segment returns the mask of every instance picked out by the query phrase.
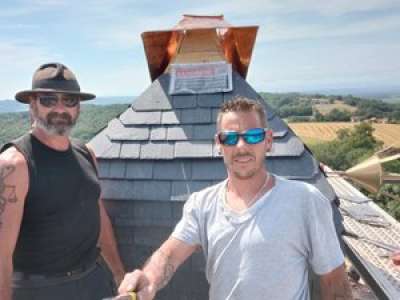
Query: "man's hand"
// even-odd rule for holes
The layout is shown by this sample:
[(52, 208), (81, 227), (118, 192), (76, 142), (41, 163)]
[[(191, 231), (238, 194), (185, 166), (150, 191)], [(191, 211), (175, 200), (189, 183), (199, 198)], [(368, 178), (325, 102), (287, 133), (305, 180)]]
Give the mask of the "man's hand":
[(128, 292), (132, 291), (136, 292), (138, 300), (151, 300), (155, 297), (157, 290), (155, 286), (151, 284), (149, 279), (145, 273), (141, 270), (136, 270), (126, 274), (118, 290), (119, 294), (123, 295), (128, 293)]
[(167, 285), (178, 267), (197, 249), (197, 245), (189, 245), (172, 237), (170, 237), (159, 249), (155, 251), (145, 264), (142, 270), (136, 270), (131, 273), (126, 274), (119, 288), (119, 294), (125, 294), (130, 291), (136, 292), (139, 300), (152, 300), (158, 291)]
[(398, 251), (394, 252), (391, 256), (392, 262), (396, 265), (400, 265), (400, 251)]

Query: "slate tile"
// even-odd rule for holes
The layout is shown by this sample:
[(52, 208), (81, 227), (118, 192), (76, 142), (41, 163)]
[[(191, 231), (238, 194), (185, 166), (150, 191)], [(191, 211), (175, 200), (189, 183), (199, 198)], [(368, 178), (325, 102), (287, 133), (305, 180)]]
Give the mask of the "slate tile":
[(175, 145), (175, 157), (180, 158), (202, 157), (212, 157), (213, 151), (213, 147), (211, 143), (195, 142), (194, 141), (190, 142), (183, 141), (181, 142), (176, 142)]
[(196, 106), (196, 95), (174, 95), (172, 98), (174, 108), (195, 108)]
[(181, 123), (186, 124), (206, 123), (210, 123), (211, 121), (211, 109), (205, 108), (200, 108), (196, 109), (183, 109), (181, 112)]
[(110, 161), (110, 165), (109, 178), (113, 178), (118, 179), (125, 178), (126, 167), (126, 163), (124, 161), (112, 160), (114, 161)]
[(151, 128), (150, 136), (150, 140), (160, 141), (165, 140), (166, 140), (167, 134), (167, 128), (165, 127), (155, 127)]
[(118, 200), (102, 199), (103, 203), (106, 210), (111, 219), (113, 219), (117, 217), (125, 217), (129, 218), (131, 215), (131, 209), (129, 208), (133, 207), (134, 203), (133, 201), (122, 201)]
[(102, 158), (112, 159), (113, 158), (119, 158), (121, 147), (121, 143), (119, 142), (112, 142), (112, 146), (103, 152), (100, 156)]
[(305, 150), (304, 145), (300, 139), (297, 137), (289, 134), (281, 138), (274, 139), (274, 140), (271, 151), (266, 155), (271, 156), (292, 156), (297, 157), (301, 155), (304, 151)]
[(167, 181), (159, 181), (153, 180), (151, 181), (135, 181), (134, 188), (134, 195), (135, 199), (142, 200), (156, 200), (165, 201), (169, 199), (171, 194), (171, 182)]
[(136, 142), (127, 141), (122, 143), (120, 157), (122, 159), (135, 159), (139, 158), (140, 152), (140, 144)]
[(169, 74), (165, 73), (152, 83), (149, 88), (144, 91), (132, 104), (133, 109), (137, 111), (151, 111), (168, 110), (172, 109), (172, 97), (168, 93)]
[(218, 114), (220, 110), (219, 108), (213, 108), (211, 111), (212, 119), (212, 123), (216, 124), (217, 119), (218, 115)]
[(135, 111), (131, 108), (128, 109), (122, 113), (119, 118), (123, 125), (143, 125), (160, 124), (161, 122), (161, 111), (140, 112), (136, 111)]
[(94, 137), (88, 142), (88, 146), (92, 149), (95, 154), (96, 158), (101, 158), (103, 154), (104, 153), (108, 151), (112, 146), (112, 143), (106, 134), (107, 130), (104, 130), (98, 134)]
[(140, 245), (152, 246), (156, 244), (160, 245), (168, 238), (171, 233), (170, 229), (169, 228), (157, 227), (150, 228), (142, 227), (138, 227), (135, 231), (135, 244)]
[(143, 127), (124, 127), (120, 129), (121, 130), (110, 132), (108, 134), (109, 138), (113, 141), (139, 141), (148, 140), (150, 135), (150, 132), (149, 128)]
[(198, 107), (207, 107), (207, 108), (211, 107), (215, 107), (219, 108), (222, 105), (223, 101), (223, 93), (216, 93), (214, 94), (199, 94), (197, 98), (197, 103)]
[(134, 190), (134, 186), (133, 182), (124, 180), (101, 180), (102, 194), (103, 199), (124, 200), (132, 199), (133, 197)]
[(192, 162), (192, 180), (224, 180), (227, 176), (225, 166), (222, 160), (214, 160), (206, 159), (204, 160), (197, 160)]
[(273, 157), (267, 157), (266, 164), (267, 169), (271, 172), (277, 175), (285, 177), (291, 179), (310, 179), (319, 173), (318, 162), (312, 157), (308, 151), (304, 151), (303, 154), (297, 157), (296, 156), (288, 157), (281, 157), (277, 156)]
[(193, 192), (199, 191), (209, 186), (211, 186), (212, 182), (210, 181), (173, 181), (172, 184), (171, 200), (176, 201), (186, 201)]
[(150, 142), (152, 143), (143, 144), (141, 145), (140, 154), (140, 158), (143, 159), (172, 159), (174, 156), (174, 145), (170, 143), (164, 143)]
[(205, 140), (211, 142), (215, 141), (214, 140), (214, 136), (216, 132), (216, 128), (215, 124), (210, 124), (212, 125), (195, 125), (193, 126), (194, 132), (193, 139), (196, 140)]
[(179, 110), (174, 110), (172, 111), (168, 111), (162, 112), (161, 121), (161, 123), (165, 125), (174, 124), (179, 124), (182, 122), (180, 121), (181, 115), (181, 111)]
[(170, 199), (179, 201), (170, 201), (169, 204), (171, 205), (171, 209), (173, 218), (176, 222), (176, 223), (181, 219), (182, 215), (182, 214), (184, 203), (185, 202), (187, 198), (186, 198), (182, 201), (176, 199)]
[(133, 245), (134, 243), (134, 230), (131, 230), (133, 229), (129, 227), (115, 226), (113, 227), (116, 239), (117, 240), (119, 245)]
[(133, 212), (132, 218), (140, 221), (140, 224), (145, 224), (141, 222), (145, 220), (147, 220), (148, 221), (154, 219), (154, 208), (155, 206), (159, 206), (160, 208), (168, 210), (170, 212), (166, 212), (170, 215), (172, 215), (172, 211), (171, 211), (169, 203), (166, 201), (135, 201), (135, 208)]
[(131, 160), (126, 162), (126, 175), (125, 175), (127, 179), (151, 179), (153, 176), (153, 164), (155, 164), (151, 161), (143, 160)]
[(273, 116), (275, 117), (268, 121), (268, 127), (272, 129), (274, 138), (281, 138), (285, 136), (288, 132), (288, 125), (277, 116)]
[(99, 159), (97, 160), (98, 164), (98, 170), (99, 178), (105, 178), (109, 177), (110, 169), (110, 161), (108, 160)]
[(158, 161), (154, 163), (154, 172), (153, 177), (154, 179), (171, 180), (190, 180), (191, 176), (191, 167), (192, 161), (173, 161)]
[(179, 126), (169, 127), (167, 129), (167, 140), (171, 141), (184, 140), (189, 140), (193, 139), (193, 126), (191, 125), (183, 125)]

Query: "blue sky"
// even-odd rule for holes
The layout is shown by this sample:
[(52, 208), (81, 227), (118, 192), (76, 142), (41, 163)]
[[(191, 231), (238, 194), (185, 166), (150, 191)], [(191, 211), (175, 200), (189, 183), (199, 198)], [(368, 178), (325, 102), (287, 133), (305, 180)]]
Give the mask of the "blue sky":
[(62, 61), (75, 72), (83, 90), (102, 96), (140, 95), (149, 84), (150, 80), (140, 34), (144, 31), (172, 28), (184, 14), (224, 14), (227, 21), (234, 25), (260, 25), (247, 80), (259, 91), (285, 92), (351, 88), (391, 88), (400, 86), (400, 0), (255, 0), (183, 1), (87, 0), (1, 0), (0, 5), (0, 99), (13, 99), (15, 92), (30, 87), (32, 74), (40, 64), (51, 61)]

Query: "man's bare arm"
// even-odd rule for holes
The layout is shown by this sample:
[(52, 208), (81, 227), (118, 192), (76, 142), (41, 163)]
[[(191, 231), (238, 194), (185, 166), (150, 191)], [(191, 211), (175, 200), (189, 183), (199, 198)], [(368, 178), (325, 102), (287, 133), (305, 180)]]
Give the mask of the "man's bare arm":
[(133, 272), (126, 275), (118, 291), (122, 294), (132, 290), (137, 291), (140, 300), (149, 300), (153, 299), (157, 291), (166, 286), (178, 268), (199, 246), (189, 245), (172, 237), (170, 237), (146, 262), (142, 270), (136, 270)]
[(328, 273), (321, 275), (320, 279), (321, 291), (321, 300), (352, 300), (353, 298), (350, 284), (347, 277), (344, 264)]
[(5, 300), (11, 300), (11, 282), (13, 267), (12, 258), (18, 236), (23, 213), (24, 202), (29, 183), (27, 166), (24, 157), (14, 148), (10, 148), (0, 155), (0, 239), (1, 243), (0, 252), (0, 299)]
[[(112, 272), (114, 276), (114, 280), (118, 286), (121, 282), (125, 273), (125, 272), (118, 250), (114, 232), (111, 221), (109, 217), (102, 201), (103, 201), (101, 196), (99, 200), (100, 222), (100, 234), (98, 243), (101, 250), (101, 254), (106, 261)], [(92, 148), (88, 145), (86, 145), (87, 148), (92, 157), (96, 169), (98, 170), (98, 166), (96, 157), (94, 152)]]
[(99, 244), (101, 251), (102, 256), (103, 256), (110, 268), (114, 276), (115, 281), (118, 286), (121, 282), (125, 273), (123, 265), (120, 258), (114, 233), (111, 222), (102, 202), (100, 198), (99, 203), (100, 211), (101, 227), (99, 239)]

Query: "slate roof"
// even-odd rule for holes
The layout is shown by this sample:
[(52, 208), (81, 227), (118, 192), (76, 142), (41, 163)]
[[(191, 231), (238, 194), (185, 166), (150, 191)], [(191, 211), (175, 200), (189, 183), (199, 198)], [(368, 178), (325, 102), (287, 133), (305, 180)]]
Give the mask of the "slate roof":
[[(237, 95), (241, 95), (258, 100), (265, 105), (269, 125), (274, 131), (274, 141), (272, 150), (266, 157), (267, 168), (273, 173), (290, 179), (306, 181), (314, 185), (332, 202), (337, 199), (325, 176), (321, 171), (318, 163), (301, 141), (239, 74), (233, 72), (233, 91), (229, 93), (221, 93), (202, 95), (183, 95), (171, 96), (167, 94), (170, 78), (167, 72), (154, 81), (146, 91), (123, 113), (109, 122), (108, 126), (89, 142), (99, 161), (99, 174), (102, 185), (102, 197), (113, 224), (121, 257), (127, 269), (132, 269), (142, 265), (155, 249), (167, 238), (182, 215), (182, 206), (191, 194), (226, 178), (226, 172), (222, 158), (218, 153), (214, 144), (215, 124), (218, 111), (222, 103)], [(181, 266), (168, 286), (157, 295), (157, 299), (198, 300), (208, 299), (208, 285), (204, 273), (204, 258), (199, 251)], [(335, 224), (338, 232), (342, 232), (342, 219), (336, 205), (332, 203)], [(313, 289), (311, 299), (318, 299), (318, 289)]]
[(103, 184), (103, 195), (106, 199), (180, 201), (186, 200), (189, 194), (210, 184), (226, 178), (226, 172), (221, 157), (216, 150), (214, 139), (216, 117), (221, 104), (235, 96), (240, 95), (259, 100), (265, 105), (269, 125), (274, 133), (274, 141), (272, 150), (266, 157), (267, 167), (273, 173), (291, 179), (302, 180), (314, 184), (333, 202), (335, 195), (319, 168), (318, 164), (301, 141), (241, 76), (233, 71), (233, 91), (229, 93), (222, 93), (199, 95), (167, 95), (170, 77), (168, 73), (163, 74), (123, 113), (109, 122), (107, 127), (91, 140), (90, 144), (99, 160), (100, 174)]
[(353, 234), (351, 238), (347, 234), (343, 236), (346, 252), (358, 271), (362, 274), (363, 278), (373, 289), (378, 299), (400, 299), (400, 269), (392, 263), (390, 257), (391, 252), (383, 248), (387, 247), (396, 249), (400, 249), (400, 224), (382, 209), (343, 178), (336, 175), (328, 175), (328, 181), (335, 191), (339, 198), (340, 204), (340, 208), (344, 217), (343, 225), (346, 232)]

